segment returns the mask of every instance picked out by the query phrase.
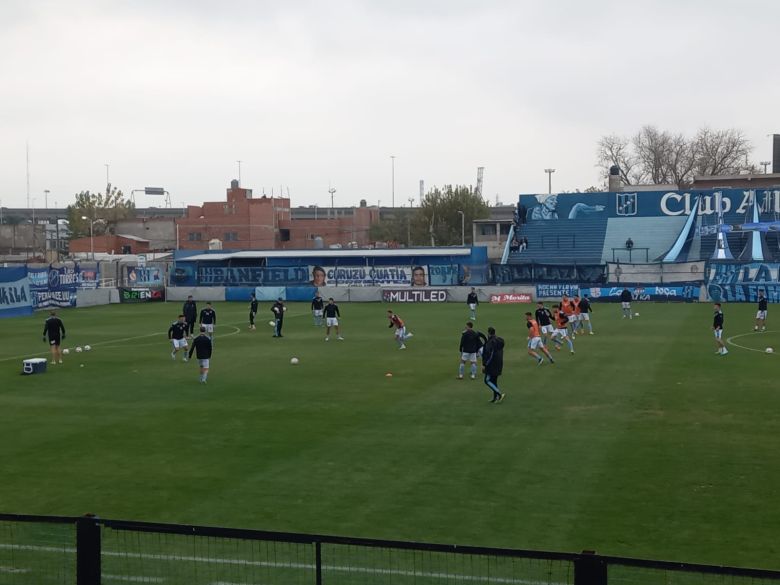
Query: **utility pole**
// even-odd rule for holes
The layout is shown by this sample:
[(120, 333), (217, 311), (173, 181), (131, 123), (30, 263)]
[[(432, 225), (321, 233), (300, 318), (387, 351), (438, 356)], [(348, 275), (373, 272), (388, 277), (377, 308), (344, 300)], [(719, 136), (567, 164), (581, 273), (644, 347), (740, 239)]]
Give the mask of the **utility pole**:
[(48, 209), (48, 196), (50, 192), (50, 190), (46, 189), (45, 191), (44, 189), (45, 201), (45, 209)]
[(26, 179), (27, 185), (26, 183), (27, 206), (28, 210), (30, 207), (30, 181), (29, 158), (29, 143), (26, 143)]
[(328, 193), (330, 194), (331, 200), (331, 210), (335, 215), (334, 200), (334, 195), (336, 191), (336, 189), (329, 185)]
[(762, 161), (759, 163), (762, 167), (763, 165), (763, 174), (767, 174), (767, 170), (768, 166), (772, 163), (769, 161)]
[(241, 165), (242, 161), (241, 160), (237, 160), (238, 168), (238, 178), (239, 188), (241, 185)]
[(553, 168), (548, 168), (543, 171), (548, 174), (548, 194), (551, 194), (551, 178), (552, 174), (557, 170)]
[(109, 174), (110, 164), (107, 163), (103, 165), (106, 167), (106, 180), (107, 186), (110, 185), (110, 176)]
[(393, 155), (391, 155), (391, 170), (392, 168), (391, 175), (391, 205), (393, 208), (395, 207), (394, 202), (394, 184), (395, 180), (394, 171), (394, 162), (396, 157)]

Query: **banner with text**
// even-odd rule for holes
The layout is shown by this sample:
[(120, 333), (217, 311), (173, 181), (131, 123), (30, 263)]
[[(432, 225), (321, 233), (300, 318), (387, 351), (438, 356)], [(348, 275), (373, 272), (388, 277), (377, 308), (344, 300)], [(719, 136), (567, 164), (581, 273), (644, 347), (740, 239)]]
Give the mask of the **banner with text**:
[(540, 283), (584, 283), (597, 284), (606, 282), (606, 267), (602, 265), (556, 264), (493, 264), (491, 268), (493, 276), (493, 282), (497, 284)]
[(142, 287), (159, 287), (164, 286), (164, 273), (162, 269), (158, 267), (126, 266), (127, 278), (127, 284), (131, 287), (141, 286)]
[(390, 266), (309, 266), (309, 283), (316, 286), (428, 286), (428, 266), (404, 266), (392, 265)]
[(33, 310), (32, 303), (32, 299), (26, 267), (15, 267), (13, 268), (0, 268), (0, 318), (27, 315), (31, 314)]
[(536, 299), (553, 298), (560, 298), (564, 296), (574, 296), (579, 294), (579, 286), (574, 284), (538, 284), (536, 287)]
[(768, 263), (753, 262), (741, 264), (709, 263), (705, 269), (706, 280), (710, 284), (726, 285), (737, 284), (751, 284), (760, 285), (764, 283), (769, 284), (780, 284), (780, 263)]
[(304, 284), (308, 281), (307, 267), (211, 267), (199, 266), (197, 272), (197, 284), (203, 286), (278, 286)]
[(581, 288), (580, 295), (590, 297), (593, 301), (608, 302), (620, 302), (620, 296), (625, 287), (631, 292), (634, 301), (668, 301), (691, 302), (698, 301), (701, 291), (700, 285), (695, 284), (680, 286), (668, 286), (664, 285), (652, 286), (641, 286)]
[(521, 293), (502, 293), (500, 294), (490, 294), (490, 303), (495, 304), (503, 304), (526, 303), (532, 302), (531, 294)]
[(446, 302), (448, 295), (446, 289), (384, 289), (382, 293), (383, 302), (391, 303), (395, 302), (400, 303), (423, 303)]
[(762, 284), (707, 284), (707, 291), (710, 298), (713, 302), (747, 302), (754, 303), (758, 301), (758, 294), (759, 290), (763, 291), (769, 303), (780, 303), (780, 284)]
[(149, 288), (119, 288), (120, 303), (133, 303), (154, 302), (165, 301), (165, 288), (159, 288), (155, 289)]
[(99, 272), (95, 269), (81, 269), (78, 263), (74, 266), (69, 266), (27, 269), (34, 308), (41, 309), (54, 307), (63, 308), (76, 306), (76, 292), (80, 289), (97, 289), (99, 281)]

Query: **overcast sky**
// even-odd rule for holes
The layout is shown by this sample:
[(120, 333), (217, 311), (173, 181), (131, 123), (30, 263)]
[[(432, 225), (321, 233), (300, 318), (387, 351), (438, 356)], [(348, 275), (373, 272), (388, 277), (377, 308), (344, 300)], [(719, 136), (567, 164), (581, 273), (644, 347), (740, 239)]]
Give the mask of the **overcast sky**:
[[(691, 133), (701, 126), (741, 128), (753, 141), (755, 160), (771, 159), (769, 133), (780, 132), (780, 87), (775, 72), (780, 3), (766, 0), (544, 1), (410, 0), (362, 1), (228, 0), (69, 1), (1, 0), (0, 11), (0, 199), (6, 208), (26, 205), (25, 142), (30, 142), (30, 195), (43, 207), (43, 190), (50, 189), (49, 206), (65, 206), (79, 190), (103, 190), (108, 162), (111, 181), (125, 191), (159, 185), (171, 192), (174, 205), (221, 199), (242, 162), (242, 184), (258, 193), (290, 189), (292, 205), (329, 204), (328, 183), (336, 187), (335, 205), (391, 203), (391, 155), (395, 155), (395, 204), (404, 205), (419, 193), (419, 184), (475, 183), (477, 166), (485, 166), (484, 192), (487, 199), (512, 202), (518, 193), (547, 191), (546, 167), (554, 167), (553, 190), (575, 190), (599, 183), (594, 144), (603, 133), (631, 133), (645, 124)], [(140, 198), (138, 205), (161, 204), (153, 198)]]

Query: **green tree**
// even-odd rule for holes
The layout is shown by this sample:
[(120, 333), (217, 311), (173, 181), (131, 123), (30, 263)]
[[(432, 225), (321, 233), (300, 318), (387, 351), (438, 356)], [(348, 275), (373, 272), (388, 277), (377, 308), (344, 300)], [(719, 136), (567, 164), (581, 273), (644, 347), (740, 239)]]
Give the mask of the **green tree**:
[[(472, 244), (472, 222), (477, 219), (487, 218), (489, 214), (489, 207), (485, 202), (471, 187), (463, 185), (447, 185), (442, 188), (434, 187), (424, 196), (421, 205), (412, 221), (412, 245), (423, 245), (448, 246), (461, 244), (461, 229), (463, 224), (466, 244)], [(459, 211), (464, 213), (463, 219)]]
[[(68, 206), (67, 215), (70, 231), (70, 238), (88, 237), (90, 233), (90, 227), (91, 221), (99, 220), (94, 225), (94, 235), (101, 235), (107, 233), (113, 233), (117, 221), (135, 216), (135, 207), (133, 203), (125, 199), (123, 192), (109, 183), (104, 194), (85, 191), (76, 194), (74, 204)], [(90, 218), (85, 220), (81, 217)]]

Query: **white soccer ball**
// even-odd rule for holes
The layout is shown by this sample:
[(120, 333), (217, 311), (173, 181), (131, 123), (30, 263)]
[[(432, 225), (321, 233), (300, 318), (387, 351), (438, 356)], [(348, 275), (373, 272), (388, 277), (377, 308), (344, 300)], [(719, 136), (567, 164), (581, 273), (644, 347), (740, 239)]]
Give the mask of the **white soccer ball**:
[(637, 312), (633, 315), (637, 317), (641, 315)]
[(268, 325), (274, 327), (275, 325), (275, 321), (269, 321)]
[(773, 351), (774, 351), (772, 347), (767, 347), (765, 351), (769, 354), (773, 353)]
[(296, 357), (292, 357), (290, 361), (291, 365), (298, 365), (299, 363), (299, 359)]
[(283, 308), (283, 312), (286, 312), (287, 311), (287, 307), (285, 305)]
[(81, 353), (83, 350), (81, 346), (77, 346), (75, 349), (75, 350), (77, 353)]
[(83, 351), (91, 351), (91, 346), (89, 345), (85, 345), (83, 349), (85, 350)]
[(66, 355), (68, 355), (70, 352), (71, 351), (67, 348), (65, 348), (62, 353)]

